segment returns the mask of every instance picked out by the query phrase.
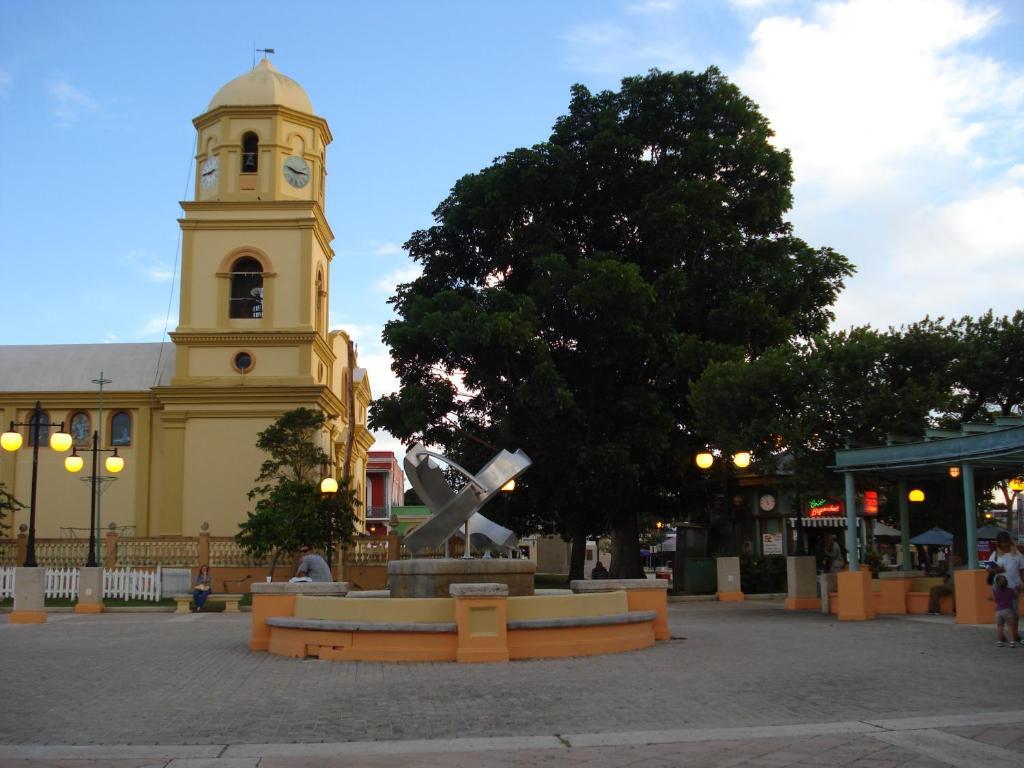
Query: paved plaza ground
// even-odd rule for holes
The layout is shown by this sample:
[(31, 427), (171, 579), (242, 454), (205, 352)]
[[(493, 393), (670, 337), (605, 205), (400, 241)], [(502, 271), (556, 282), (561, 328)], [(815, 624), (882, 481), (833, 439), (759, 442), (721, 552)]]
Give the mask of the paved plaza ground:
[(378, 766), (740, 766), (1024, 766), (1024, 702), (1016, 703), (1024, 686), (1024, 649), (995, 648), (993, 629), (958, 626), (945, 617), (887, 617), (864, 623), (842, 623), (817, 613), (787, 613), (778, 601), (672, 603), (669, 614), (673, 640), (646, 651), (612, 656), (488, 665), (351, 663), (287, 659), (247, 651), (249, 615), (211, 614), (123, 613), (88, 616), (52, 613), (46, 625), (12, 626), (0, 618), (0, 767), (28, 765), (217, 767)]

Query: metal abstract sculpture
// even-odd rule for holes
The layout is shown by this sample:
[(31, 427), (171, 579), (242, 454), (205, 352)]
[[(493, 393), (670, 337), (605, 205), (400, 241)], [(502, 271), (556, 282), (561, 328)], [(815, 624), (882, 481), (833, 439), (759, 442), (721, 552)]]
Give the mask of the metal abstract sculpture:
[[(504, 449), (474, 475), (441, 454), (430, 451), (418, 442), (408, 452), (404, 460), (404, 467), (411, 484), (433, 515), (406, 536), (405, 545), (415, 554), (441, 545), (454, 535), (462, 535), (461, 530), (468, 525), (471, 546), (480, 549), (512, 550), (516, 547), (518, 540), (512, 531), (490, 520), (476, 511), (499, 492), (505, 484), (521, 475), (533, 462), (519, 449), (514, 454)], [(439, 461), (465, 476), (467, 483), (457, 493), (449, 484)]]

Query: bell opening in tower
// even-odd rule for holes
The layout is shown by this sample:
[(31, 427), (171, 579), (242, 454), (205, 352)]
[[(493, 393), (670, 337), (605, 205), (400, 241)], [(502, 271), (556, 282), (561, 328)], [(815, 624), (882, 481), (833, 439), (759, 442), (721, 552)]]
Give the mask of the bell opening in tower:
[(243, 136), (242, 143), (242, 152), (241, 173), (256, 173), (258, 169), (259, 139), (255, 133), (249, 132)]
[(234, 262), (231, 271), (231, 295), (229, 311), (229, 317), (238, 319), (253, 318), (263, 318), (263, 283), (262, 266), (259, 261), (251, 257), (243, 257)]

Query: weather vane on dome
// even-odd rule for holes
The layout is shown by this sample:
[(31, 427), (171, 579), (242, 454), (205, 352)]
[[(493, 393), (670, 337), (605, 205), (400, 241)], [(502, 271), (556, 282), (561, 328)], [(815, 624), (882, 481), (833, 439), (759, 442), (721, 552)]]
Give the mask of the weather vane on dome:
[(275, 48), (266, 48), (260, 49), (256, 48), (254, 42), (253, 68), (255, 68), (256, 62), (256, 53), (264, 53), (263, 59), (267, 59), (269, 55), (275, 54)]

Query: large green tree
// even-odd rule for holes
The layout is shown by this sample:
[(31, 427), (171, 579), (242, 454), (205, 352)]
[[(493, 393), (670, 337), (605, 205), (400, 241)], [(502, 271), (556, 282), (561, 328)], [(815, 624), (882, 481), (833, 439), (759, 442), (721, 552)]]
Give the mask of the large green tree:
[(281, 555), (295, 551), (302, 543), (325, 550), (330, 563), (334, 546), (351, 542), (354, 530), (355, 493), (347, 477), (342, 477), (336, 494), (324, 495), (320, 492), (320, 473), (330, 460), (318, 442), (326, 419), (320, 410), (300, 408), (287, 412), (258, 435), (257, 446), (269, 455), (261, 466), (256, 486), (247, 494), (255, 503), (255, 508), (241, 525), (235, 540), (247, 551), (258, 557), (272, 555), (270, 573)]
[[(715, 68), (699, 73), (652, 73), (623, 80), (620, 90), (592, 93), (580, 84), (572, 88), (568, 114), (558, 119), (547, 142), (507, 153), (485, 169), (461, 178), (434, 213), (436, 225), (413, 234), (405, 247), (423, 269), (421, 277), (400, 286), (392, 300), (398, 315), (384, 330), (402, 388), (375, 402), (370, 423), (399, 437), (435, 443), (469, 464), (485, 459), (498, 446), (523, 448), (535, 461), (511, 504), (517, 529), (554, 529), (578, 543), (588, 534), (612, 531), (612, 575), (633, 577), (643, 572), (638, 543), (641, 513), (686, 490), (686, 466), (706, 438), (694, 430), (688, 390), (711, 360), (753, 357), (791, 338), (823, 332), (832, 317), (830, 308), (852, 266), (831, 248), (813, 248), (794, 236), (784, 216), (791, 203), (790, 154), (773, 146), (767, 119)], [(582, 570), (583, 548), (574, 546), (573, 574)]]

